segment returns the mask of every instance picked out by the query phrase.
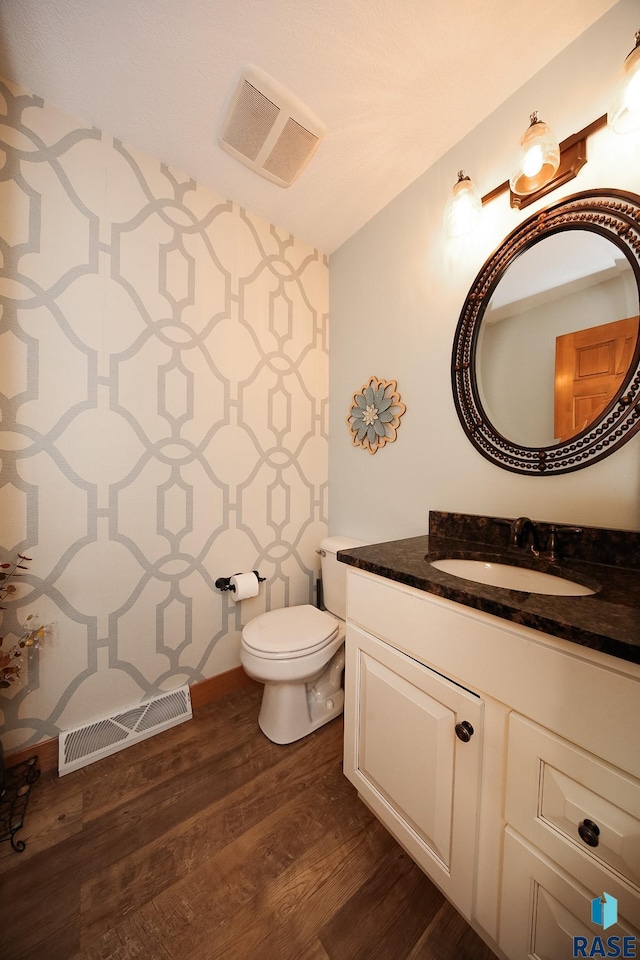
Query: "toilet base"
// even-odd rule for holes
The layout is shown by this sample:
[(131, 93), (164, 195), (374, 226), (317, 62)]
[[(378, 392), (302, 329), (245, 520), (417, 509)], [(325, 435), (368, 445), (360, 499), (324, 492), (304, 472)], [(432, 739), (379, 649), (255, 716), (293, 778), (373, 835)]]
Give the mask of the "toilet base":
[(288, 744), (301, 739), (342, 713), (344, 705), (344, 691), (341, 685), (342, 671), (344, 667), (344, 648), (341, 648), (315, 682), (265, 683), (258, 723), (264, 734), (275, 744)]

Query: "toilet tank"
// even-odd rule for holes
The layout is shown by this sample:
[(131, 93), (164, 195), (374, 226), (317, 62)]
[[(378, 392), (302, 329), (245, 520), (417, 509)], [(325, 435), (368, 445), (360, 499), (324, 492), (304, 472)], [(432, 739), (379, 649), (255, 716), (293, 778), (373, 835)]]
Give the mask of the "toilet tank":
[(327, 610), (342, 620), (346, 620), (346, 580), (347, 566), (337, 560), (336, 555), (339, 550), (347, 549), (365, 545), (365, 542), (345, 537), (336, 536), (323, 538), (320, 543), (323, 596), (324, 604)]

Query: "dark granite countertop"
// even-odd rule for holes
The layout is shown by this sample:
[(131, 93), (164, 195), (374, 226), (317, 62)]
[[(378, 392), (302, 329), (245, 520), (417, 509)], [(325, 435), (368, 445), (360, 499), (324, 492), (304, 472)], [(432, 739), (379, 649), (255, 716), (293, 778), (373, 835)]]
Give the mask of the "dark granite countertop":
[[(623, 566), (624, 556), (607, 557), (616, 563), (596, 563), (571, 557), (552, 563), (505, 545), (439, 535), (430, 535), (369, 545), (338, 552), (338, 560), (355, 567), (511, 621), (635, 663), (640, 663), (640, 568)], [(580, 582), (597, 591), (591, 596), (572, 597), (536, 594), (489, 586), (441, 572), (428, 562), (445, 557), (488, 560), (527, 567)], [(442, 530), (448, 525), (430, 522), (430, 529)]]

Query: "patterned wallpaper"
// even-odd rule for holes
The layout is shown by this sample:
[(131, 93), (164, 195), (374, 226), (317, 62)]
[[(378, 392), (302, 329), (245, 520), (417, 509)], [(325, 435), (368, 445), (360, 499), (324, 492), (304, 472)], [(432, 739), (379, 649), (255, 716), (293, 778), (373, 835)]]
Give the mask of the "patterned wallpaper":
[[(3, 559), (21, 551), (33, 557), (30, 573), (2, 626), (6, 633), (16, 612), (55, 622), (55, 633), (29, 663), (27, 683), (0, 692), (5, 750), (26, 745), (184, 683), (195, 682), (237, 666), (241, 624), (268, 608), (313, 600), (319, 538), (326, 533), (328, 262), (318, 252), (154, 159), (141, 154), (7, 82), (0, 82), (0, 459), (0, 549)], [(257, 598), (238, 604), (214, 589), (215, 578), (255, 568), (266, 578)]]

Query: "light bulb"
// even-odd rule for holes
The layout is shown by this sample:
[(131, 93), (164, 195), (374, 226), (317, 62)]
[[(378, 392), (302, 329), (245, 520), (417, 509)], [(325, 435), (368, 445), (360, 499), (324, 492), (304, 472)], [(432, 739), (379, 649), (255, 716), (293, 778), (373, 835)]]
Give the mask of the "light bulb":
[(524, 175), (529, 178), (536, 176), (542, 168), (543, 164), (543, 154), (541, 146), (537, 144), (528, 150), (524, 158), (522, 167)]

